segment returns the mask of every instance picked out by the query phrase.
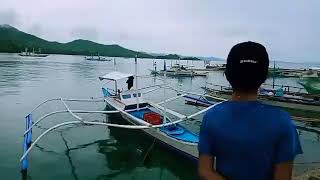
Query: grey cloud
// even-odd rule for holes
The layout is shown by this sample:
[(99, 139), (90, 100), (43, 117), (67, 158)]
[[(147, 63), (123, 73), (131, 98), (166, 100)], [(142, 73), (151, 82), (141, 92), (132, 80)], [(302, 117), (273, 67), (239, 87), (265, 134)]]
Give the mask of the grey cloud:
[(5, 10), (0, 10), (0, 24), (1, 24), (18, 25), (20, 21), (20, 18), (18, 14), (12, 9), (3, 9)]
[(38, 36), (42, 36), (43, 34), (43, 27), (39, 24), (33, 24), (28, 28), (27, 32), (31, 34), (37, 35)]
[(96, 28), (92, 27), (88, 27), (82, 26), (84, 27), (77, 27), (73, 29), (70, 33), (71, 36), (76, 39), (80, 39), (78, 38), (84, 39), (96, 41), (99, 40), (99, 32)]
[[(294, 60), (309, 59), (313, 60), (319, 58), (320, 41), (316, 40), (320, 32), (320, 26), (318, 22), (320, 15), (318, 8), (320, 4), (319, 0), (298, 1), (286, 0), (279, 1), (275, 0), (266, 1), (246, 0), (224, 1), (204, 0), (200, 1), (188, 0), (109, 0), (79, 0), (75, 3), (70, 0), (58, 0), (54, 2), (47, 0), (31, 0), (27, 1), (13, 0), (2, 0), (0, 11), (0, 23), (11, 23), (20, 29), (53, 41), (67, 42), (79, 38), (91, 40), (106, 44), (118, 44), (131, 49), (149, 52), (164, 52), (191, 55), (204, 55), (225, 57), (232, 46), (240, 41), (252, 40), (260, 42), (266, 46), (272, 57), (278, 59), (290, 57)], [(4, 6), (12, 10), (1, 10)], [(42, 8), (35, 8), (35, 4)]]

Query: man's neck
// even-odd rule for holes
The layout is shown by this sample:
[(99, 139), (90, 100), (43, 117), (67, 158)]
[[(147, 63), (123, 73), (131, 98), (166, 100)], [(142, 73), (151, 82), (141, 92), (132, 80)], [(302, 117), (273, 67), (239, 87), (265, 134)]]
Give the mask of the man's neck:
[(234, 91), (232, 95), (232, 100), (237, 101), (253, 101), (257, 100), (258, 95), (257, 91), (246, 92), (238, 91)]

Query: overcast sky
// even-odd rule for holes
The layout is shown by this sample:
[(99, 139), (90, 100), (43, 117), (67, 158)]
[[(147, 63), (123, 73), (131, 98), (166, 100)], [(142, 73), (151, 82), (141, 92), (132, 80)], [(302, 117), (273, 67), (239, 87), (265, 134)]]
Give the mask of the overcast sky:
[(0, 24), (9, 24), (21, 30), (52, 41), (66, 42), (81, 38), (95, 41), (106, 44), (117, 44), (135, 50), (162, 53), (176, 53), (185, 55), (226, 57), (231, 47), (236, 43), (249, 40), (259, 42), (265, 45), (272, 59), (299, 62), (320, 62), (320, 10), (320, 0), (270, 0), (266, 1), (252, 0), (124, 0), (29, 0), (25, 1), (19, 0), (0, 0)]

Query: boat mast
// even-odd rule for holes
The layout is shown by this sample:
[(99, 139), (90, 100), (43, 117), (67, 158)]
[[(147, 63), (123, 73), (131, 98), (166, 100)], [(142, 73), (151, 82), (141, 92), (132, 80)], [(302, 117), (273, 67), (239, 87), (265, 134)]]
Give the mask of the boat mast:
[(116, 97), (118, 95), (117, 82), (117, 80), (115, 80), (115, 91)]
[(137, 54), (135, 57), (135, 82), (136, 80), (135, 85), (135, 90), (137, 105), (137, 110), (139, 110), (139, 106), (138, 91), (138, 87), (137, 72)]
[(274, 60), (273, 73), (272, 72), (273, 76), (272, 74), (273, 80), (273, 90), (275, 87), (275, 60)]
[(155, 67), (154, 58), (152, 62), (153, 64), (153, 69), (155, 72)]
[[(164, 119), (163, 117), (163, 122), (165, 123), (167, 119), (166, 106), (166, 100), (167, 102), (166, 95), (166, 69), (164, 72), (164, 82), (163, 93), (164, 99), (163, 103), (164, 101), (163, 105), (164, 109), (163, 115)], [(164, 58), (164, 67), (166, 64), (166, 62)]]

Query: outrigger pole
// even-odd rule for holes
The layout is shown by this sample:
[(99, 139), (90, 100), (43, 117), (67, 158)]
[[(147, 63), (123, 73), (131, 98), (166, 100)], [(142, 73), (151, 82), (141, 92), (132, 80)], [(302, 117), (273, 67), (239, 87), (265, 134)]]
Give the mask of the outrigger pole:
[[(101, 126), (114, 127), (128, 129), (142, 129), (159, 128), (174, 125), (184, 121), (188, 119), (190, 119), (203, 113), (221, 103), (221, 102), (213, 105), (195, 113), (191, 115), (182, 117), (175, 121), (162, 124), (158, 125), (125, 125), (109, 123), (86, 121), (78, 119), (77, 116), (72, 116), (79, 120), (73, 121), (71, 121), (58, 124), (48, 129), (36, 138), (34, 142), (32, 142), (32, 136), (31, 138), (32, 130), (32, 115), (31, 113), (26, 116), (26, 131), (24, 137), (24, 145), (23, 152), (24, 152), (21, 158), (20, 159), (22, 172), (26, 173), (29, 166), (28, 157), (28, 155), (33, 148), (41, 139), (43, 137), (50, 132), (54, 130), (63, 126), (74, 124), (78, 124), (86, 126), (93, 125)], [(122, 110), (120, 111), (103, 111), (100, 113), (109, 114), (114, 113), (123, 112)], [(69, 112), (73, 110), (67, 110), (64, 112)], [(63, 98), (57, 98), (59, 99), (54, 99), (56, 100), (60, 100)], [(41, 118), (37, 121), (37, 123), (39, 122)], [(77, 101), (75, 98), (73, 101)], [(83, 100), (78, 100), (81, 101)], [(49, 101), (44, 101), (47, 102)], [(43, 104), (45, 103), (40, 103)], [(47, 117), (50, 115), (46, 116)]]

